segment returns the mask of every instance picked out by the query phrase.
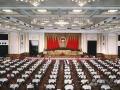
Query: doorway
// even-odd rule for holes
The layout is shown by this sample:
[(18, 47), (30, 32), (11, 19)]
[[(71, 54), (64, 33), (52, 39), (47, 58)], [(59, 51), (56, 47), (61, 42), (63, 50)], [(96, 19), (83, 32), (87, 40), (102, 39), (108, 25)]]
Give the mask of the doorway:
[(29, 52), (30, 56), (37, 56), (38, 54), (38, 47), (39, 43), (38, 40), (29, 40)]
[(8, 34), (0, 34), (0, 57), (6, 57), (8, 54)]
[(88, 41), (87, 46), (87, 51), (88, 55), (96, 56), (97, 48), (97, 41)]
[(118, 46), (118, 56), (120, 59), (120, 46)]

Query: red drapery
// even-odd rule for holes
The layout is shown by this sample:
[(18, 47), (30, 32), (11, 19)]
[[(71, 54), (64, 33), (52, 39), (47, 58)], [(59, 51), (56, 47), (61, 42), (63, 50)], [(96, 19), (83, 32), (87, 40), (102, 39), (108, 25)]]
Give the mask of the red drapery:
[(79, 40), (78, 36), (69, 36), (67, 42), (67, 46), (66, 47), (70, 49), (77, 50), (79, 45)]
[[(66, 48), (74, 50), (77, 50), (79, 47), (79, 37), (74, 35), (71, 35), (67, 37), (67, 41), (66, 45), (67, 43)], [(57, 36), (47, 36), (47, 49), (52, 50), (56, 49), (60, 47), (59, 44), (59, 40)]]
[(59, 48), (59, 42), (57, 37), (55, 36), (47, 36), (47, 49), (54, 49)]

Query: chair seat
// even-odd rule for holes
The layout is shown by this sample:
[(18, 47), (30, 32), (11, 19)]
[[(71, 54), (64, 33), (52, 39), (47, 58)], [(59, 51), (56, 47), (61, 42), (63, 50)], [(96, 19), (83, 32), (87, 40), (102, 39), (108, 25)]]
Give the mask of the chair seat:
[(103, 90), (110, 90), (111, 89), (109, 85), (102, 85), (101, 88)]
[(91, 86), (89, 85), (84, 85), (83, 84), (82, 89), (87, 90), (91, 90)]

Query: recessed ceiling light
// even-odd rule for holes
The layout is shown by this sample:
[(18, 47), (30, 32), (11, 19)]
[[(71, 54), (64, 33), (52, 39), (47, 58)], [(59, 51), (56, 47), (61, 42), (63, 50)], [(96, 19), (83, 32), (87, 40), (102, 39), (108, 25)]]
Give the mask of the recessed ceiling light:
[(17, 28), (17, 30), (22, 30), (19, 28)]
[(74, 10), (71, 12), (78, 13), (82, 12), (82, 10)]
[(6, 20), (4, 22), (8, 23), (10, 21)]
[(6, 28), (10, 28), (10, 26), (8, 25), (6, 26), (4, 27)]
[(70, 25), (73, 26), (73, 27), (78, 25), (75, 24)]
[(55, 24), (62, 26), (69, 24), (70, 23), (63, 20), (57, 20), (59, 21), (55, 22)]
[(42, 22), (44, 23), (40, 23), (41, 25), (45, 25), (47, 23)]
[(109, 13), (113, 13), (119, 11), (117, 10), (108, 10)]
[(9, 13), (14, 12), (12, 10), (8, 9), (3, 9), (2, 11)]
[(38, 2), (35, 2), (34, 1), (33, 6), (37, 7), (39, 4)]
[(87, 3), (85, 2), (80, 2), (77, 4), (81, 7), (85, 5)]
[(45, 9), (38, 9), (37, 11), (42, 13), (46, 13), (48, 11)]

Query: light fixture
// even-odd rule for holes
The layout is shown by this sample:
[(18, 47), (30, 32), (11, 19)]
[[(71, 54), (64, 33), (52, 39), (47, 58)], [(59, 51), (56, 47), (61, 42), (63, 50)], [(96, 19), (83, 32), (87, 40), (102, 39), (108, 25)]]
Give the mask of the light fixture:
[(78, 25), (75, 24), (70, 25), (74, 27)]
[(37, 9), (38, 12), (42, 13), (46, 13), (48, 11), (45, 9)]
[(8, 29), (11, 27), (8, 25), (6, 26), (4, 27)]
[(8, 23), (10, 21), (6, 20), (4, 22)]
[(79, 10), (75, 9), (76, 10), (72, 10), (72, 12), (77, 13), (83, 12), (81, 11), (83, 10)]
[(22, 30), (19, 28), (17, 28), (17, 30)]
[(35, 2), (31, 4), (36, 7), (37, 6), (40, 4), (38, 2)]
[(47, 24), (43, 22), (39, 24), (44, 25)]
[(14, 12), (12, 10), (8, 9), (4, 9), (1, 11), (7, 12), (5, 13), (9, 13)]
[(39, 6), (41, 2), (44, 2), (44, 0), (15, 0), (18, 1), (29, 3), (34, 6)]
[(55, 22), (55, 24), (62, 26), (69, 24), (70, 23), (63, 20), (57, 20), (59, 21)]
[(117, 10), (108, 10), (109, 13), (113, 13), (119, 11)]
[(83, 6), (88, 3), (95, 2), (97, 0), (71, 0), (76, 3), (80, 6), (82, 7)]

